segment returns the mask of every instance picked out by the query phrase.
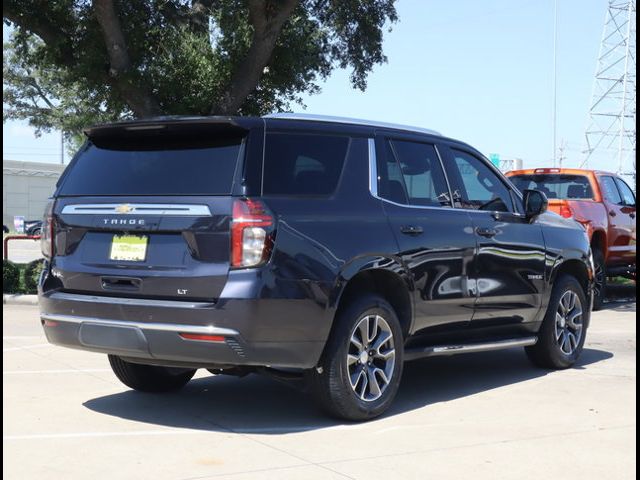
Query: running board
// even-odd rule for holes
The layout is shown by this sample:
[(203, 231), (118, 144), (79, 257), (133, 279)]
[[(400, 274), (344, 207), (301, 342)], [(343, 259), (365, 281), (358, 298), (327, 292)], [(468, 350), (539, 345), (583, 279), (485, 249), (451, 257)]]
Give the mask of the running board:
[(476, 343), (453, 345), (442, 345), (405, 349), (404, 360), (408, 361), (420, 358), (427, 357), (445, 355), (451, 355), (463, 353), (482, 352), (517, 347), (522, 347), (534, 345), (537, 341), (537, 337), (533, 336), (521, 338), (511, 339), (482, 343)]

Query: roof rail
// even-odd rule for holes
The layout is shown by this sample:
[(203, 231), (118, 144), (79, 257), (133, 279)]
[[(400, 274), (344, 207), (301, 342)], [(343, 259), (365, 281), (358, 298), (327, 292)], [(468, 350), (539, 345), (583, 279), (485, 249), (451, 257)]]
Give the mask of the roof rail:
[(376, 127), (393, 129), (442, 136), (442, 134), (434, 130), (423, 128), (391, 123), (353, 118), (299, 113), (274, 113), (263, 116), (263, 118), (312, 121), (349, 124)]

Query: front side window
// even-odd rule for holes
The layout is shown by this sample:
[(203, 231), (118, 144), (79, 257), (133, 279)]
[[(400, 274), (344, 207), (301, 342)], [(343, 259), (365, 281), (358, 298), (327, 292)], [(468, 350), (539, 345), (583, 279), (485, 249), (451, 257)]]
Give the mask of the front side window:
[(630, 206), (635, 206), (636, 202), (636, 199), (634, 194), (630, 187), (620, 178), (616, 178), (615, 181), (617, 185), (622, 196), (622, 199), (625, 205)]
[(456, 207), (468, 209), (491, 211), (501, 211), (506, 212), (511, 211), (512, 202), (509, 190), (496, 174), (481, 160), (470, 154), (459, 150), (452, 149), (454, 164), (448, 166), (449, 177)]
[(420, 206), (450, 206), (448, 188), (437, 153), (434, 146), (430, 144), (399, 140), (385, 140), (385, 161), (381, 162), (382, 172), (380, 172), (379, 193), (382, 197), (398, 203)]
[(325, 196), (332, 194), (336, 189), (342, 172), (350, 141), (349, 137), (341, 136), (283, 133), (272, 133), (266, 135), (263, 182), (263, 195)]
[(613, 177), (609, 176), (600, 177), (600, 181), (602, 189), (602, 193), (605, 199), (611, 203), (618, 205), (622, 203), (622, 199), (619, 192), (617, 188)]

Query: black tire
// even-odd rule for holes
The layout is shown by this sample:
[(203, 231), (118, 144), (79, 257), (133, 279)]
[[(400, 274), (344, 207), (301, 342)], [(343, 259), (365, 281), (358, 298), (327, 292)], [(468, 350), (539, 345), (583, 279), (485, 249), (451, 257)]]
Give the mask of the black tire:
[(607, 284), (606, 269), (604, 255), (599, 249), (593, 249), (593, 257), (595, 270), (594, 275), (594, 301), (593, 310), (596, 311), (601, 309), (604, 303), (606, 296)]
[[(544, 368), (555, 369), (565, 369), (573, 366), (579, 357), (583, 349), (590, 317), (589, 305), (586, 300), (586, 296), (580, 284), (573, 276), (561, 274), (554, 284), (548, 308), (538, 335), (538, 340), (536, 344), (525, 348), (528, 358), (536, 365)], [(556, 327), (557, 323), (556, 315), (560, 307), (560, 300), (569, 292), (575, 293), (580, 302), (582, 311), (581, 324), (581, 335), (573, 352), (564, 352), (559, 343)]]
[[(311, 391), (321, 408), (331, 415), (343, 419), (355, 421), (369, 420), (378, 416), (388, 409), (395, 397), (399, 386), (402, 373), (404, 344), (402, 331), (398, 318), (390, 304), (378, 295), (367, 294), (353, 301), (338, 313), (335, 323), (318, 367), (310, 372), (310, 381)], [(354, 330), (363, 320), (373, 316), (376, 325), (381, 325), (380, 332), (386, 335), (390, 332), (395, 352), (393, 364), (386, 364), (391, 374), (388, 382), (381, 389), (381, 395), (376, 399), (364, 399), (353, 389), (363, 385), (357, 382), (355, 387), (351, 387), (349, 368), (362, 369), (368, 388), (369, 378), (366, 371), (377, 367), (380, 360), (373, 356), (369, 363), (353, 362), (350, 368), (346, 357), (354, 346), (351, 342), (352, 334), (362, 338)], [(391, 350), (391, 342), (385, 341), (378, 347), (378, 352), (386, 345), (387, 353)], [(382, 317), (386, 325), (379, 321), (376, 316)], [(356, 375), (360, 381), (365, 382), (364, 378)], [(374, 371), (373, 376), (379, 378)], [(378, 331), (376, 326), (374, 332)]]
[(127, 362), (115, 355), (108, 355), (109, 362), (113, 371), (120, 381), (129, 387), (137, 391), (159, 393), (179, 390), (187, 384), (197, 371), (193, 369), (173, 368), (139, 364)]

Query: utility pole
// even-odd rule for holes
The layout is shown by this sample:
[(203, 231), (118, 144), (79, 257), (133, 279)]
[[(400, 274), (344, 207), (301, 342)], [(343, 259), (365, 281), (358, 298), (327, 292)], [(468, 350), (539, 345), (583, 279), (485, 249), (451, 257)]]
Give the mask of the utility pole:
[(636, 7), (636, 0), (609, 0), (598, 58), (589, 113), (589, 120), (585, 133), (585, 149), (581, 167), (589, 165), (589, 161), (596, 158), (606, 160), (609, 164), (616, 163), (616, 172), (622, 173), (630, 169), (629, 160), (635, 161), (636, 139)]
[(60, 162), (63, 166), (64, 164), (64, 132), (62, 129), (60, 132)]
[(552, 158), (554, 168), (556, 165), (556, 154), (557, 132), (557, 53), (558, 7), (558, 0), (555, 0), (554, 5), (554, 30), (553, 53), (553, 81), (552, 94), (553, 98), (552, 115), (552, 151), (553, 153)]
[(561, 142), (559, 149), (558, 164), (559, 168), (562, 168), (563, 164), (563, 162), (566, 158), (564, 154), (565, 149), (566, 145), (566, 141), (563, 139)]

